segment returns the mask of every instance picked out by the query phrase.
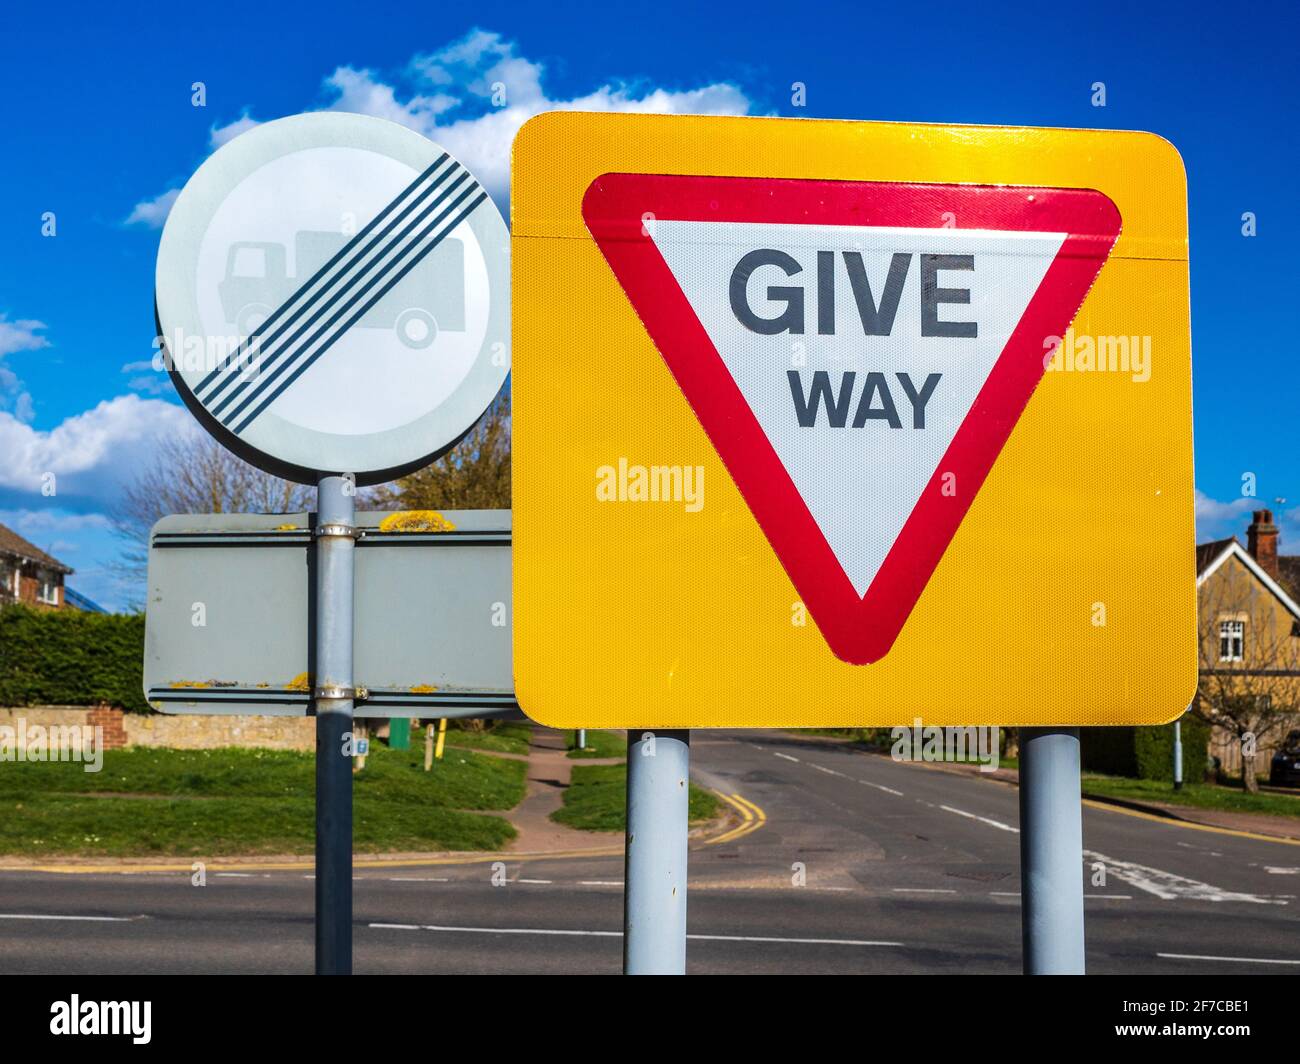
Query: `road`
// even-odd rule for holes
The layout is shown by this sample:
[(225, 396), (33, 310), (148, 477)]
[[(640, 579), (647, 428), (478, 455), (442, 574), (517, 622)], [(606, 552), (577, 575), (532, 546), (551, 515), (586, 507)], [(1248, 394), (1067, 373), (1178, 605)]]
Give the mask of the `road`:
[[(697, 732), (691, 751), (696, 781), (741, 798), (750, 815), (727, 840), (698, 845), (691, 851), (688, 970), (701, 973), (1018, 973), (1020, 966), (1017, 792), (1012, 786), (927, 766), (903, 764), (810, 738), (776, 732)], [(1088, 971), (1095, 973), (1300, 973), (1300, 846), (1188, 828), (1106, 809), (1084, 808)], [(0, 973), (303, 973), (312, 970), (313, 890), (310, 874), (296, 870), (210, 874), (204, 887), (192, 886), (189, 873), (64, 875), (0, 872)], [(358, 972), (618, 973), (621, 961), (622, 857), (444, 864), (358, 870), (355, 885), (355, 967)]]

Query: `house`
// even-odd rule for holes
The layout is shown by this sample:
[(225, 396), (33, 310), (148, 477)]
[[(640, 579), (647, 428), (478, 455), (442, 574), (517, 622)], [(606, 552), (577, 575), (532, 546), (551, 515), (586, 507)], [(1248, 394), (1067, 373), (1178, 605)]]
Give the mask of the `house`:
[(38, 608), (62, 608), (66, 606), (64, 579), (74, 570), (33, 545), (4, 525), (0, 525), (0, 604), (18, 602)]
[[(1300, 556), (1279, 556), (1279, 532), (1270, 509), (1254, 511), (1245, 547), (1234, 537), (1197, 546), (1198, 609), (1200, 617), (1200, 679), (1198, 702), (1238, 699), (1245, 708), (1240, 717), (1245, 720), (1265, 720), (1269, 707), (1300, 704)], [(1236, 774), (1242, 768), (1241, 743), (1229, 730), (1216, 726), (1211, 732), (1211, 751), (1225, 771)], [(1299, 720), (1278, 726), (1271, 735), (1261, 733), (1254, 765), (1258, 774), (1267, 775), (1274, 745)], [(1263, 715), (1249, 707), (1263, 705)]]

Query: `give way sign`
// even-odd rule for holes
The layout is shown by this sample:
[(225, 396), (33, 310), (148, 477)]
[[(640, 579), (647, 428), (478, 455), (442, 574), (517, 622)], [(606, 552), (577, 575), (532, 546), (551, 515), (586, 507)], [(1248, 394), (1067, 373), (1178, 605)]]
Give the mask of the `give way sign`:
[(1119, 235), (1120, 216), (1106, 195), (1092, 190), (617, 174), (593, 182), (582, 207), (588, 227), (836, 656), (855, 664), (871, 663), (887, 653), (1051, 360), (1042, 337), (1064, 334)]
[[(1185, 244), (1150, 200), (1171, 185), (1169, 160), (1141, 135), (910, 127), (913, 145), (890, 153), (898, 129), (862, 123), (762, 122), (728, 119), (637, 119), (635, 135), (606, 116), (544, 116), (516, 142), (514, 268), (516, 684), (522, 707), (548, 724), (568, 724), (559, 691), (598, 660), (589, 700), (568, 698), (588, 725), (699, 727), (716, 724), (1033, 723), (1122, 723), (1118, 718), (1167, 719), (1186, 708), (1195, 682)], [(529, 164), (559, 140), (576, 154), (579, 176), (558, 190), (536, 189)], [(1030, 699), (1026, 677), (1052, 669), (1079, 685), (1061, 706)], [(559, 456), (527, 416), (531, 407), (570, 427), (577, 458)], [(560, 323), (544, 304), (558, 276), (573, 294), (577, 328)], [(560, 511), (590, 553), (582, 558), (540, 522)], [(1093, 165), (1100, 138), (1139, 166), (1129, 174)], [(1119, 454), (1139, 479), (1125, 486), (1112, 474)], [(1152, 534), (1125, 551), (1142, 523)]]

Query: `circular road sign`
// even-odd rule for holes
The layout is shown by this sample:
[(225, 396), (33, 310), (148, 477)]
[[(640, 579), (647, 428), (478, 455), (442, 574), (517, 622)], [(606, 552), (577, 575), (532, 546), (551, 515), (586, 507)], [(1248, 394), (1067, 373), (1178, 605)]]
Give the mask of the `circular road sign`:
[(326, 473), (351, 473), (360, 484), (375, 484), (428, 463), (463, 437), (493, 401), (509, 372), (509, 237), (502, 216), (480, 184), (460, 163), (424, 136), (391, 122), (361, 115), (321, 112), (275, 120), (243, 133), (214, 153), (188, 181), (171, 210), (160, 244), (156, 275), (156, 318), (167, 366), (182, 398), (208, 431), (246, 460), (274, 474), (310, 484)]

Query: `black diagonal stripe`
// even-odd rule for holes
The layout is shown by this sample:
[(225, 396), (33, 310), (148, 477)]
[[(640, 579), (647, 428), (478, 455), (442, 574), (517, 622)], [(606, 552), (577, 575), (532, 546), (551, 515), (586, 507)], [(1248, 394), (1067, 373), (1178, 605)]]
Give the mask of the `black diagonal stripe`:
[[(267, 334), (262, 331), (277, 317), (285, 312), (311, 284), (304, 286), (280, 307), (272, 318), (241, 345), (242, 357), (228, 365), (226, 374), (200, 399), (208, 406), (235, 380), (241, 386), (247, 382), (243, 372), (255, 355), (262, 356), (304, 315), (320, 304), (321, 300), (332, 298), (327, 294), (338, 284), (351, 285), (348, 274), (358, 262), (372, 251), (404, 219), (414, 211), (426, 212), (444, 197), (439, 195), (429, 206), (424, 203), (450, 175), (464, 172), (453, 160), (450, 166), (424, 188), (343, 265), (308, 297), (301, 301), (297, 309)], [(360, 242), (357, 237), (330, 260), (335, 264)], [(385, 207), (367, 228), (372, 228), (384, 218), (402, 196)], [(322, 275), (319, 270), (313, 282)]]
[[(385, 265), (385, 269), (373, 277), (348, 300), (333, 317), (304, 342), (269, 376), (259, 379), (256, 388), (246, 394), (238, 406), (221, 419), (228, 428), (250, 404), (258, 401), (270, 391), (277, 378), (291, 368), (300, 356), (307, 356), (290, 376), (290, 382), (298, 377), (303, 369), (315, 361), (317, 357), (331, 346), (355, 323), (446, 235), (446, 230), (429, 245), (420, 250), (420, 243), (427, 239), (459, 205), (480, 186), (472, 180), (462, 193)], [(391, 277), (378, 294), (371, 298), (337, 330), (331, 333), (337, 323), (378, 284)], [(414, 258), (397, 272), (398, 264), (413, 251), (418, 251)], [(326, 337), (321, 348), (312, 353), (312, 348), (322, 337)], [(257, 413), (266, 407), (261, 403)], [(245, 424), (253, 419), (256, 413), (248, 418)], [(280, 394), (283, 385), (274, 394)]]
[[(452, 187), (466, 175), (454, 161), (452, 166), (445, 171), (416, 197), (377, 234), (365, 248), (361, 250), (309, 299), (271, 334), (264, 341), (260, 338), (256, 348), (262, 353), (268, 348), (305, 313), (317, 306), (328, 291), (345, 278), (358, 261), (370, 253), (401, 221), (418, 208), (422, 210), (421, 217), (426, 216), (446, 197), (446, 191), (431, 203), (422, 207), (423, 202), (450, 175), (459, 171), (460, 175)], [(205, 405), (211, 405), (232, 381), (239, 381), (236, 392), (249, 382), (245, 379), (241, 381), (242, 372), (229, 372), (206, 397), (200, 396)], [(343, 290), (355, 283), (356, 277), (344, 281)], [(284, 345), (290, 344), (305, 329), (301, 328)], [(279, 356), (277, 351), (263, 366), (275, 360)], [(319, 317), (318, 311), (304, 328)], [(330, 295), (327, 299), (327, 306), (335, 297)], [(364, 275), (368, 266), (357, 276)], [(377, 257), (382, 258), (388, 248)], [(232, 365), (232, 370), (240, 369)]]
[[(236, 359), (247, 343), (275, 322), (281, 313), (326, 273), (376, 226), (381, 223), (387, 214), (450, 157), (445, 152), (378, 213), (361, 231), (306, 282), (254, 332), (250, 334), (228, 358), (232, 360)], [(195, 393), (207, 386), (230, 362), (224, 357), (220, 362), (195, 389)]]
[[(377, 271), (361, 289), (360, 295), (392, 269), (395, 262), (405, 254), (405, 250), (394, 253), (412, 231), (421, 225), (459, 188), (470, 182), (452, 207), (475, 185), (467, 171), (461, 170), (450, 184), (359, 270), (349, 278), (316, 307), (314, 313), (280, 344), (276, 351), (264, 359), (256, 378), (240, 380), (221, 402), (209, 408), (218, 418), (230, 404), (242, 398), (255, 398), (255, 394), (263, 385), (265, 372), (287, 355), (290, 362), (320, 335), (321, 329), (314, 333), (312, 339), (298, 346), (299, 339), (324, 315), (333, 309), (339, 302), (357, 289), (372, 271)], [(355, 302), (355, 296), (343, 307), (344, 311)], [(208, 399), (209, 404), (217, 393), (213, 392)], [(445, 217), (447, 208), (440, 217)]]
[(465, 209), (460, 212), (447, 228), (405, 266), (357, 312), (337, 334), (305, 361), (233, 431), (242, 432), (250, 424), (339, 338), (413, 268), (482, 203), (488, 198), (486, 192), (480, 190), (479, 194)]

